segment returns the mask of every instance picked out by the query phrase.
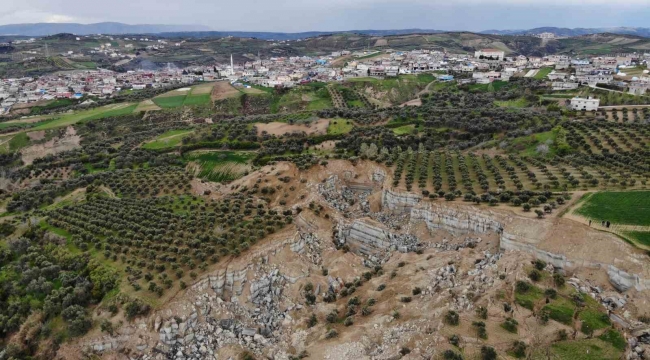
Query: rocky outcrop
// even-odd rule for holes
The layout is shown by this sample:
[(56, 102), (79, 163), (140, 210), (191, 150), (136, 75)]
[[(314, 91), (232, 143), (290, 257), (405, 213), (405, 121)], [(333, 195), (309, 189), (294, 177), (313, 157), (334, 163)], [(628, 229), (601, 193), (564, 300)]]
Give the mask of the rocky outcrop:
[(421, 243), (418, 238), (409, 234), (395, 234), (383, 228), (373, 224), (368, 220), (356, 220), (350, 226), (339, 226), (337, 238), (340, 245), (348, 244), (352, 251), (364, 256), (374, 263), (382, 263), (392, 251), (408, 252), (417, 250)]
[(518, 218), (502, 214), (498, 214), (487, 211), (479, 211), (467, 206), (447, 206), (439, 204), (419, 205), (419, 196), (413, 194), (392, 192), (387, 190), (383, 194), (382, 203), (384, 207), (395, 211), (408, 212), (412, 223), (423, 221), (430, 230), (443, 230), (456, 235), (470, 233), (477, 233), (481, 234), (496, 233), (500, 235), (500, 249), (504, 251), (514, 250), (529, 253), (557, 268), (564, 269), (583, 267), (602, 269), (606, 269), (611, 283), (616, 289), (622, 292), (626, 291), (633, 287), (640, 291), (650, 289), (650, 281), (605, 262), (594, 259), (585, 245), (581, 245), (581, 257), (575, 258), (569, 255), (545, 250), (539, 247), (553, 234), (554, 225), (540, 222), (534, 219)]
[(447, 207), (436, 204), (423, 208), (414, 208), (410, 210), (411, 222), (424, 221), (430, 230), (440, 229), (456, 235), (470, 233), (468, 232), (481, 234), (496, 233), (503, 231), (503, 224), (480, 212), (463, 210)]
[(422, 196), (416, 194), (408, 193), (395, 192), (390, 190), (384, 190), (382, 194), (382, 205), (383, 209), (385, 209), (396, 212), (408, 212), (422, 200)]

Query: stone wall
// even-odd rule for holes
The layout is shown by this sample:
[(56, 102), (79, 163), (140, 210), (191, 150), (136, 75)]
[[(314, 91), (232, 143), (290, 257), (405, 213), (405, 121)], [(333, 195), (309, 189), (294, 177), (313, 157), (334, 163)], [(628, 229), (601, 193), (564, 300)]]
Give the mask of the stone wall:
[(388, 210), (398, 212), (402, 212), (409, 211), (415, 206), (422, 200), (422, 196), (416, 194), (395, 192), (390, 190), (384, 190), (382, 194), (382, 206), (384, 210)]

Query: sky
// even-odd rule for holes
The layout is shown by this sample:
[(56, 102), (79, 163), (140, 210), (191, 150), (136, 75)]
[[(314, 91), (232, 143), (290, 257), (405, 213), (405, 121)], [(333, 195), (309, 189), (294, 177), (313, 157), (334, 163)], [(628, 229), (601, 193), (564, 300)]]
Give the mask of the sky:
[(479, 31), (493, 29), (527, 29), (544, 26), (571, 27), (601, 27), (624, 26), (650, 27), (650, 0), (626, 0), (622, 1), (602, 0), (229, 0), (0, 0), (0, 24), (47, 22), (68, 22), (89, 23), (111, 21), (133, 24), (176, 24), (205, 25), (213, 30), (234, 31), (280, 31), (284, 32), (419, 28), (423, 29)]

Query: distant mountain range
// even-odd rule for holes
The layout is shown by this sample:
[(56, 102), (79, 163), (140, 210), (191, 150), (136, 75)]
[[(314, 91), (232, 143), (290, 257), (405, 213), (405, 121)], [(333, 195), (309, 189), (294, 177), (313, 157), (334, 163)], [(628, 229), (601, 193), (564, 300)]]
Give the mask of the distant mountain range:
[(273, 32), (255, 32), (233, 31), (211, 31), (189, 32), (164, 32), (156, 35), (163, 37), (190, 37), (194, 38), (225, 37), (229, 36), (238, 37), (244, 37), (255, 38), (265, 40), (276, 40), (280, 41), (287, 40), (296, 40), (319, 36), (323, 36), (337, 34), (359, 34), (371, 36), (405, 35), (405, 34), (424, 33), (428, 34), (439, 33), (445, 33), (441, 30), (421, 29), (397, 29), (395, 30), (361, 30), (331, 31), (327, 32), (317, 31), (293, 33)]
[(608, 33), (630, 35), (634, 35), (644, 37), (650, 37), (650, 28), (630, 27), (615, 27), (593, 28), (569, 28), (547, 27), (540, 27), (538, 28), (523, 30), (491, 30), (481, 31), (480, 33), (485, 34), (508, 35), (517, 35), (538, 34), (546, 32), (552, 33), (558, 36), (578, 36), (602, 33)]
[[(122, 35), (127, 34), (155, 34), (161, 37), (185, 37), (200, 38), (233, 36), (234, 37), (252, 37), (265, 40), (295, 40), (318, 36), (347, 33), (374, 36), (400, 35), (422, 33), (432, 34), (449, 32), (441, 30), (412, 28), (411, 29), (375, 30), (315, 31), (294, 33), (276, 32), (228, 31), (212, 31), (209, 27), (201, 25), (179, 25), (147, 24), (133, 25), (114, 22), (104, 22), (92, 24), (64, 23), (44, 23), (22, 24), (0, 25), (0, 36), (6, 35), (33, 36), (45, 36), (63, 33), (69, 33), (79, 35), (106, 34)], [(482, 34), (507, 35), (526, 35), (547, 32), (553, 33), (558, 36), (576, 36), (605, 33), (633, 35), (650, 38), (650, 28), (630, 27), (577, 28), (540, 27), (535, 29), (503, 30), (489, 30), (478, 32)]]
[(102, 23), (89, 24), (69, 23), (42, 23), (20, 24), (0, 25), (0, 35), (44, 36), (62, 33), (70, 33), (78, 35), (105, 34), (151, 34), (169, 32), (210, 31), (209, 27), (201, 25), (172, 25), (146, 24), (132, 25), (114, 22), (104, 22)]

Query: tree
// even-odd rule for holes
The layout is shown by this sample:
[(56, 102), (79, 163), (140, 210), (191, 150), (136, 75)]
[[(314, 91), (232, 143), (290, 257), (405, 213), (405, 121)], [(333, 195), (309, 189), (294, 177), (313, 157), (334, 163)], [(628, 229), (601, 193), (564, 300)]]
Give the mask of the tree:
[(72, 336), (80, 336), (84, 334), (92, 327), (92, 323), (90, 318), (87, 313), (86, 309), (78, 305), (73, 305), (68, 307), (62, 311), (62, 316), (68, 324), (68, 330)]

